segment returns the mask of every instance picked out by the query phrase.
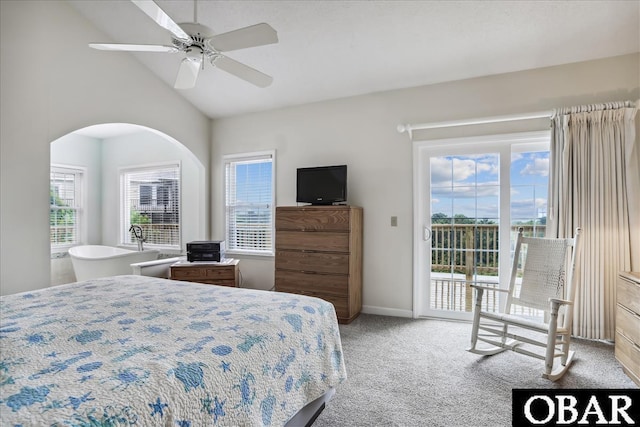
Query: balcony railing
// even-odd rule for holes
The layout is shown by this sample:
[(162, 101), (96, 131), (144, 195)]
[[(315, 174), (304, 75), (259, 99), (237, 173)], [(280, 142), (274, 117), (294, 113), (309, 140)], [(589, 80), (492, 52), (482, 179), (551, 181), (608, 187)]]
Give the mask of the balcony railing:
[[(432, 224), (431, 277), (431, 309), (471, 312), (473, 307), (473, 290), (470, 284), (478, 284), (488, 287), (498, 288), (499, 260), (499, 224)], [(545, 225), (514, 225), (510, 232), (514, 235), (521, 226), (524, 230), (524, 236), (544, 237), (545, 231)], [(482, 303), (484, 310), (498, 311), (499, 306), (498, 291), (485, 291)], [(538, 315), (538, 313), (523, 313), (533, 315)]]

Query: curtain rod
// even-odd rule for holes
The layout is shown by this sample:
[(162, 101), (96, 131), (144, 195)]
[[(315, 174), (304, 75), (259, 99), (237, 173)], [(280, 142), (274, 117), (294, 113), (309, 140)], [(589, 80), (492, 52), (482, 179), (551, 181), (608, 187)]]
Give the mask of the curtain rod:
[[(488, 117), (475, 119), (467, 119), (447, 121), (418, 124), (399, 124), (397, 127), (397, 132), (402, 133), (407, 132), (411, 140), (412, 138), (412, 131), (417, 130), (462, 126), (480, 124), (494, 123), (542, 118), (549, 118), (553, 116), (554, 110), (549, 111), (542, 111), (538, 112)], [(640, 108), (640, 99), (635, 102), (625, 101), (625, 104), (630, 107)], [(609, 104), (593, 104), (600, 106), (600, 105), (604, 106)]]
[(553, 111), (543, 111), (541, 112), (509, 115), (497, 116), (474, 119), (467, 119), (447, 121), (418, 124), (400, 124), (396, 127), (399, 133), (407, 132), (411, 138), (413, 130), (418, 130), (451, 127), (471, 125), (512, 121), (533, 119), (540, 118), (551, 118)]

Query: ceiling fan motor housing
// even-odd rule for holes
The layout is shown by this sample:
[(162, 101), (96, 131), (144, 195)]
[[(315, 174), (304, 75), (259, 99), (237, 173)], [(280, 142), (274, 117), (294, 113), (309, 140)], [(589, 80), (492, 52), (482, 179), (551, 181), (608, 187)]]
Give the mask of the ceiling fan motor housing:
[(187, 57), (192, 60), (201, 60), (203, 55), (209, 58), (215, 57), (219, 53), (212, 49), (206, 44), (206, 40), (213, 35), (213, 31), (209, 28), (203, 25), (195, 23), (180, 23), (179, 26), (190, 36), (191, 42), (190, 44), (186, 43), (182, 40), (172, 37), (172, 43), (176, 48), (185, 52)]

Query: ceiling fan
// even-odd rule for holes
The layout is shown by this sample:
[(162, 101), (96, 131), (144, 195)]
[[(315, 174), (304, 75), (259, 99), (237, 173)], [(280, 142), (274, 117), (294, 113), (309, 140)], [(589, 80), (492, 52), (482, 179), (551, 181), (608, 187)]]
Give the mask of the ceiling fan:
[(172, 36), (172, 45), (124, 44), (90, 43), (91, 48), (102, 50), (138, 52), (156, 52), (183, 53), (185, 56), (180, 65), (174, 86), (177, 89), (189, 89), (194, 87), (200, 70), (204, 68), (204, 61), (208, 61), (214, 66), (235, 76), (259, 87), (268, 87), (272, 82), (274, 78), (230, 58), (220, 53), (241, 49), (265, 45), (278, 42), (277, 33), (269, 24), (262, 23), (215, 35), (211, 29), (197, 22), (197, 4), (194, 0), (194, 22), (177, 24), (152, 0), (130, 0), (159, 25), (170, 32)]

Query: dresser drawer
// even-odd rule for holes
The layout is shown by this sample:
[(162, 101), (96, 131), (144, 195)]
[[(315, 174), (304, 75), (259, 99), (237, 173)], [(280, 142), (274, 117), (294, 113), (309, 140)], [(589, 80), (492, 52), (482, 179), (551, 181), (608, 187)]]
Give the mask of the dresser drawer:
[(349, 277), (345, 275), (317, 274), (294, 271), (275, 270), (275, 287), (277, 291), (300, 293), (316, 292), (318, 293), (342, 296), (348, 295), (348, 284)]
[(637, 314), (630, 311), (620, 304), (619, 303), (616, 312), (616, 331), (620, 333), (636, 344), (640, 346), (640, 315)]
[(202, 279), (206, 278), (206, 271), (205, 269), (190, 267), (171, 267), (171, 278), (177, 280)]
[(306, 295), (317, 297), (324, 300), (330, 302), (334, 306), (336, 313), (336, 317), (342, 319), (347, 319), (351, 316), (349, 314), (348, 303), (347, 298), (343, 296), (329, 295), (331, 294), (314, 293), (312, 292)]
[(275, 225), (277, 230), (289, 230), (312, 231), (316, 230), (335, 231), (349, 231), (350, 227), (350, 210), (347, 208), (319, 207), (307, 208), (309, 209), (301, 208), (292, 209), (284, 208), (276, 208), (276, 220)]
[(279, 231), (276, 235), (276, 243), (275, 241), (276, 250), (286, 249), (314, 251), (341, 252), (349, 252), (349, 234), (340, 232), (311, 232), (289, 231)]
[(276, 251), (275, 269), (282, 269), (298, 271), (339, 274), (349, 274), (349, 255), (345, 253), (302, 252), (298, 251)]
[(617, 300), (618, 304), (622, 305), (634, 312), (640, 314), (640, 285), (639, 280), (634, 277), (629, 273), (623, 273), (618, 276), (617, 287)]
[(171, 270), (171, 278), (178, 280), (198, 279), (209, 280), (225, 280), (223, 279), (233, 280), (235, 276), (234, 269), (233, 267), (217, 268), (214, 269), (210, 268), (186, 267), (173, 267)]
[(235, 268), (231, 267), (223, 267), (225, 268), (209, 269), (206, 271), (206, 275), (207, 279), (214, 280), (234, 280), (235, 276)]
[(625, 337), (618, 332), (616, 332), (615, 345), (615, 357), (627, 370), (631, 372), (631, 377), (635, 380), (640, 378), (640, 347), (635, 345)]

